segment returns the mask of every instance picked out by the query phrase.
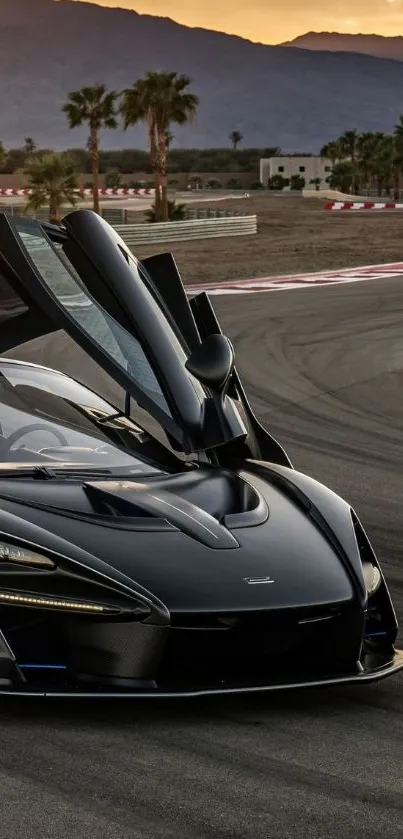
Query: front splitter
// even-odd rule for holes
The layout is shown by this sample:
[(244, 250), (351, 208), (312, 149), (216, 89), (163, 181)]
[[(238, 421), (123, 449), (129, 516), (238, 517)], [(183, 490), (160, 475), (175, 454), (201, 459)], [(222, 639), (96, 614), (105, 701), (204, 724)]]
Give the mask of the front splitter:
[(30, 690), (0, 689), (0, 696), (5, 696), (56, 699), (158, 699), (180, 699), (229, 695), (267, 693), (269, 692), (349, 685), (356, 685), (378, 681), (394, 674), (403, 669), (403, 650), (395, 650), (393, 657), (386, 664), (370, 669), (364, 669), (357, 673), (326, 678), (304, 680), (247, 686), (222, 686), (210, 688), (171, 690), (138, 691), (100, 690), (96, 691), (80, 690)]

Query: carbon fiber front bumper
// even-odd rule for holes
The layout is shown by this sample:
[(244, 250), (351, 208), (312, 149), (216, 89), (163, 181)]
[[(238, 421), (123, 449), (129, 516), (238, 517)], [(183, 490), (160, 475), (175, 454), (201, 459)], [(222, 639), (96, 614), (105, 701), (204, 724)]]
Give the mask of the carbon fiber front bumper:
[(173, 699), (245, 694), (251, 694), (290, 690), (350, 685), (356, 685), (378, 681), (394, 674), (403, 669), (403, 650), (395, 650), (393, 654), (387, 661), (380, 656), (365, 656), (356, 673), (336, 675), (332, 677), (318, 678), (312, 677), (305, 680), (293, 680), (254, 685), (223, 685), (218, 687), (169, 690), (156, 689), (152, 690), (138, 690), (106, 689), (90, 690), (80, 689), (62, 690), (58, 689), (52, 690), (43, 689), (29, 690), (0, 690), (1, 696), (49, 698), (58, 699), (74, 698), (81, 699), (134, 698), (141, 699)]

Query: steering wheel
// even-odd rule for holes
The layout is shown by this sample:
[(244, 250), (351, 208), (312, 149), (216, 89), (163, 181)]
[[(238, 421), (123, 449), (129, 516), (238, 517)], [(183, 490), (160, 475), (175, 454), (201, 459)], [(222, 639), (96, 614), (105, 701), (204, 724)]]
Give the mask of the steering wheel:
[(42, 431), (53, 434), (56, 438), (61, 446), (68, 446), (68, 442), (65, 436), (56, 428), (51, 427), (38, 423), (34, 423), (25, 426), (11, 433), (4, 441), (8, 451), (10, 451), (13, 445), (22, 437), (31, 432)]

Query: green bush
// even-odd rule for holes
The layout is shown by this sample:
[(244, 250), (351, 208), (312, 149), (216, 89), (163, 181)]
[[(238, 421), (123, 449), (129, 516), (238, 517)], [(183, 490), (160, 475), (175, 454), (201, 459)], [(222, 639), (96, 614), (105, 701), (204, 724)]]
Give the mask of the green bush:
[(104, 182), (106, 188), (117, 189), (121, 187), (121, 175), (118, 169), (109, 169), (105, 174)]
[(285, 178), (280, 174), (277, 174), (268, 179), (268, 187), (270, 190), (279, 191), (283, 190), (290, 183), (289, 179)]
[(290, 179), (290, 186), (291, 190), (296, 191), (301, 191), (305, 188), (306, 182), (305, 178), (303, 176), (299, 175), (293, 175)]
[[(168, 201), (168, 221), (180, 221), (186, 219), (186, 205), (182, 204), (178, 204), (174, 201)], [(153, 204), (151, 208), (145, 212), (145, 216), (149, 224), (150, 223), (156, 223), (156, 217), (155, 204)]]
[(189, 180), (189, 185), (190, 185), (192, 189), (197, 188), (202, 189), (204, 185), (202, 178), (198, 176), (192, 176)]
[(311, 179), (310, 184), (314, 186), (315, 186), (315, 190), (318, 191), (320, 190), (321, 180), (318, 176), (317, 178)]

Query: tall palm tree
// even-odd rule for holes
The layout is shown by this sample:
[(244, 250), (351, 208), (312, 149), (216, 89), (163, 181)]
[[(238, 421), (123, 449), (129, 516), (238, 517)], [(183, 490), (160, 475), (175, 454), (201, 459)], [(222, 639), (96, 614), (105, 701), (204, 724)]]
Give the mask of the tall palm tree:
[(123, 117), (124, 125), (125, 130), (143, 121), (147, 124), (148, 141), (151, 164), (154, 173), (155, 195), (155, 207), (156, 221), (161, 221), (161, 196), (160, 183), (158, 169), (158, 157), (156, 127), (156, 119), (150, 73), (144, 78), (140, 79), (131, 86), (123, 91), (120, 106), (120, 112)]
[(237, 130), (235, 130), (230, 133), (229, 138), (232, 144), (233, 149), (236, 150), (238, 146), (242, 141), (243, 139), (243, 135)]
[(28, 136), (24, 138), (24, 144), (23, 149), (26, 155), (28, 156), (32, 156), (35, 152), (37, 150), (37, 146), (36, 142), (33, 137)]
[(358, 136), (356, 167), (358, 174), (359, 181), (367, 192), (375, 185), (379, 193), (384, 187), (384, 182), (389, 181), (388, 167), (391, 162), (391, 152), (390, 137), (382, 132), (366, 132)]
[(161, 213), (163, 221), (167, 221), (169, 217), (168, 205), (166, 151), (166, 138), (169, 132), (171, 124), (184, 125), (194, 119), (199, 102), (198, 97), (187, 90), (191, 82), (191, 78), (184, 74), (179, 75), (175, 72), (159, 73), (159, 100), (156, 110), (156, 124), (158, 148), (158, 162), (161, 184)]
[(84, 87), (69, 93), (67, 102), (62, 109), (67, 116), (70, 128), (78, 127), (86, 123), (89, 127), (88, 147), (91, 155), (92, 169), (93, 201), (93, 210), (99, 214), (99, 158), (100, 132), (102, 128), (117, 129), (116, 108), (116, 102), (118, 95), (115, 91), (108, 92), (105, 85), (98, 84), (91, 87)]
[(340, 161), (335, 164), (329, 177), (329, 185), (331, 189), (336, 189), (341, 191), (344, 193), (350, 192), (353, 178), (353, 170), (351, 161)]
[(352, 169), (352, 192), (356, 193), (358, 189), (358, 170), (357, 166), (358, 152), (359, 135), (358, 131), (354, 129), (355, 130), (348, 130), (343, 133), (339, 139), (340, 146), (343, 154), (343, 159), (347, 159), (351, 161)]
[(329, 142), (321, 148), (320, 155), (322, 158), (326, 158), (330, 160), (333, 166), (339, 162), (343, 159), (343, 150), (340, 141), (337, 139)]
[(166, 134), (166, 138), (165, 143), (166, 141), (166, 148), (168, 154), (174, 138), (174, 136), (169, 130)]
[(392, 135), (380, 133), (378, 142), (375, 149), (374, 168), (376, 168), (376, 178), (378, 193), (379, 195), (384, 190), (387, 196), (390, 196), (394, 175), (394, 139)]
[(401, 115), (397, 124), (395, 125), (393, 135), (393, 172), (394, 194), (395, 199), (399, 199), (400, 193), (400, 183), (403, 170), (403, 115)]
[(166, 161), (167, 155), (167, 140), (172, 122), (181, 125), (193, 120), (199, 101), (197, 96), (186, 91), (192, 79), (185, 75), (179, 75), (175, 72), (156, 72), (148, 71), (145, 76), (123, 92), (120, 109), (124, 119), (125, 128), (136, 125), (139, 121), (145, 121), (147, 125), (151, 160), (155, 175), (156, 196), (155, 203), (156, 219), (168, 222), (167, 171)]
[(0, 139), (0, 169), (5, 166), (6, 163), (8, 159), (8, 153), (5, 148), (3, 143)]
[(61, 214), (61, 206), (65, 203), (75, 206), (76, 201), (77, 177), (73, 164), (69, 157), (64, 154), (49, 153), (35, 158), (31, 158), (24, 171), (28, 181), (28, 186), (32, 191), (25, 208), (27, 212), (31, 210), (36, 211), (45, 205), (49, 205), (49, 218), (52, 223), (59, 223)]

